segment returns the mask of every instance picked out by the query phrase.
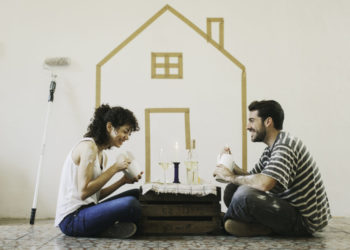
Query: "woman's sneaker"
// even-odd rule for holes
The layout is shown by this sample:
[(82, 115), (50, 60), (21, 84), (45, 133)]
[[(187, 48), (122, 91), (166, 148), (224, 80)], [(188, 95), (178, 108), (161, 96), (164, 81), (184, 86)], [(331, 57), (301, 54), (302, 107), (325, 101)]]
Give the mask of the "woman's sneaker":
[(137, 226), (134, 223), (130, 222), (117, 222), (99, 235), (100, 237), (111, 238), (120, 238), (122, 239), (129, 238), (135, 234), (137, 230)]

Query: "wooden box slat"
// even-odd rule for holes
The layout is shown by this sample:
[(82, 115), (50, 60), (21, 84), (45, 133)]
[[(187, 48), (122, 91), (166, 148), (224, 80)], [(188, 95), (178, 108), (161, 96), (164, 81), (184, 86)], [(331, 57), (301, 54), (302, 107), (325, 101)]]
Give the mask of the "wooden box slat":
[(221, 196), (221, 191), (220, 187), (217, 187), (217, 195), (210, 194), (202, 197), (191, 195), (178, 194), (160, 193), (159, 194), (153, 191), (150, 191), (140, 196), (140, 201), (142, 209), (142, 217), (140, 223), (140, 232), (144, 234), (171, 234), (175, 235), (194, 234), (205, 234), (221, 230), (221, 208), (220, 204)]
[(143, 216), (157, 216), (161, 217), (172, 216), (216, 216), (220, 212), (220, 208), (219, 204), (215, 204), (209, 205), (204, 206), (200, 204), (185, 204), (187, 205), (179, 204), (152, 204), (154, 205), (146, 204), (141, 204)]

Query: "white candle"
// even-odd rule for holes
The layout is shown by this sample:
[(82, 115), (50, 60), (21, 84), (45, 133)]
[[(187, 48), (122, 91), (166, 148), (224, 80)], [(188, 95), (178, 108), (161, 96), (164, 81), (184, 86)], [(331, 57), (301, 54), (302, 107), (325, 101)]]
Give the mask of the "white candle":
[(179, 146), (177, 140), (175, 143), (175, 162), (179, 162)]
[(165, 160), (164, 157), (165, 159), (163, 147), (160, 148), (159, 158), (159, 162), (165, 162)]

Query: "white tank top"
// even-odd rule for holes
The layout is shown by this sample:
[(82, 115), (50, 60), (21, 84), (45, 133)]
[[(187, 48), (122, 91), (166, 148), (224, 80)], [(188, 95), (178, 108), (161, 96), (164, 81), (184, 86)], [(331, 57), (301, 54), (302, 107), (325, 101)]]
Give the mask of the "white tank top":
[[(80, 207), (88, 204), (93, 203), (97, 204), (99, 199), (100, 191), (97, 192), (84, 200), (81, 200), (78, 191), (78, 186), (77, 182), (78, 178), (77, 174), (78, 170), (78, 166), (73, 161), (72, 157), (72, 153), (77, 144), (70, 152), (67, 157), (64, 163), (61, 175), (57, 204), (56, 211), (55, 222), (55, 226), (58, 226), (61, 221), (69, 214), (75, 211)], [(102, 172), (99, 161), (97, 156), (94, 164), (94, 168), (93, 179), (97, 178)], [(83, 138), (78, 144), (82, 141), (95, 141), (91, 138)]]

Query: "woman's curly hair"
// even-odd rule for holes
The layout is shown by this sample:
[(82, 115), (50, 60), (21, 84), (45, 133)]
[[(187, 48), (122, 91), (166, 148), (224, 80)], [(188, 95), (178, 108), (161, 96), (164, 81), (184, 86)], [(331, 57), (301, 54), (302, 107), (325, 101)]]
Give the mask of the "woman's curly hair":
[(130, 132), (138, 131), (139, 129), (137, 120), (134, 115), (130, 110), (123, 108), (119, 106), (111, 107), (107, 104), (103, 104), (95, 110), (94, 115), (89, 126), (88, 125), (87, 133), (83, 136), (93, 138), (97, 145), (105, 145), (109, 142), (109, 138), (106, 127), (107, 122), (111, 122), (111, 123), (116, 129), (122, 126), (126, 125), (130, 125)]

